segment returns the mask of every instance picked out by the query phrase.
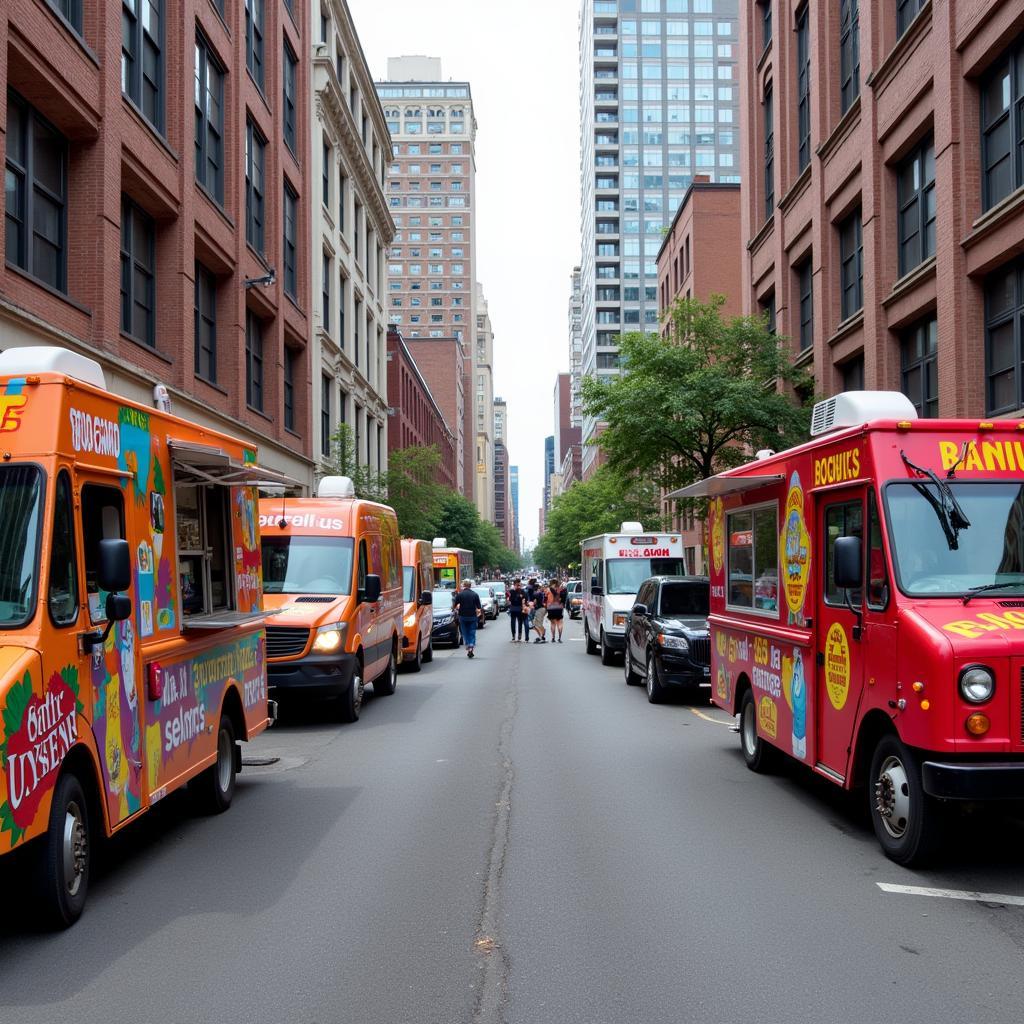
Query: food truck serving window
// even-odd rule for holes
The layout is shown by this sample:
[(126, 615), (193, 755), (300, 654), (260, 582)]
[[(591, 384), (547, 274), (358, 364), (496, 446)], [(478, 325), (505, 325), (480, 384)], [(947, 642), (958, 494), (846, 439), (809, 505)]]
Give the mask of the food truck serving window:
[(773, 504), (727, 513), (728, 556), (727, 565), (727, 605), (732, 607), (776, 615), (778, 610), (778, 541), (779, 533), (777, 504)]
[(41, 534), (40, 519), (43, 496), (42, 475), (38, 468), (31, 466), (8, 465), (0, 467), (0, 628), (21, 627), (33, 618), (37, 585)]

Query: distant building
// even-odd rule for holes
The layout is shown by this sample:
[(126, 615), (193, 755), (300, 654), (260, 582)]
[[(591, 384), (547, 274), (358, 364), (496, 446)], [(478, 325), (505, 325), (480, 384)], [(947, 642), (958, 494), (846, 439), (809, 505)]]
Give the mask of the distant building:
[(582, 397), (581, 393), (582, 373), (582, 292), (581, 269), (577, 266), (572, 270), (568, 318), (570, 370), (570, 426), (582, 427)]
[(493, 407), (493, 358), (494, 336), (486, 299), (481, 286), (477, 283), (475, 289), (476, 304), (475, 311), (474, 395), (473, 400), (476, 455), (476, 504), (481, 518), (486, 521), (497, 523), (498, 510), (495, 501), (496, 481), (495, 470)]
[(509, 469), (509, 483), (512, 517), (512, 549), (517, 553), (521, 553), (522, 549), (520, 532), (519, 503), (519, 469), (517, 465), (511, 465)]
[(457, 452), (457, 430), (464, 421), (464, 411), (467, 398), (463, 390), (465, 381), (463, 348), (461, 342), (454, 338), (422, 339), (407, 338), (403, 337), (405, 344), (455, 440), (456, 453), (454, 483), (456, 490), (460, 479)]
[[(560, 493), (581, 476), (581, 427), (573, 424), (572, 409), (572, 373), (562, 373), (557, 376), (554, 391), (554, 459), (553, 472), (560, 474)], [(566, 469), (567, 458), (570, 463)]]
[(496, 441), (494, 448), (494, 523), (501, 534), (504, 545), (510, 549), (514, 549), (513, 526), (509, 488), (509, 472), (508, 453), (503, 441)]
[(551, 499), (551, 490), (550, 483), (552, 474), (555, 472), (555, 440), (553, 434), (545, 438), (544, 447), (544, 481), (543, 498), (544, 510), (550, 509)]

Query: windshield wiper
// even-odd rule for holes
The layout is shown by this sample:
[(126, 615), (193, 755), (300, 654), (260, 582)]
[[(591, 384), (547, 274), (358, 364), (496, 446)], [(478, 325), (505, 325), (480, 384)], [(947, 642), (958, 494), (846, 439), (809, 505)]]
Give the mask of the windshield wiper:
[(1012, 587), (1024, 587), (1024, 579), (1020, 580), (995, 582), (969, 588), (962, 596), (962, 603), (966, 606), (973, 597), (985, 592)]
[(916, 465), (906, 455), (902, 449), (900, 454), (903, 461), (909, 468), (926, 477), (933, 483), (938, 493), (938, 497), (932, 494), (924, 484), (914, 483), (915, 488), (926, 499), (935, 511), (946, 538), (949, 550), (958, 550), (958, 533), (971, 525), (948, 484), (937, 475), (933, 470)]

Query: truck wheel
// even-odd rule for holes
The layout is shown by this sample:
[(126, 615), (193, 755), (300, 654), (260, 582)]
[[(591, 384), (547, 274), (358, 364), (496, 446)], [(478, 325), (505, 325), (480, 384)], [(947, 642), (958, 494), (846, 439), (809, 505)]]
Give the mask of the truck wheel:
[(923, 791), (919, 758), (894, 735), (886, 735), (879, 740), (872, 757), (868, 793), (870, 815), (877, 839), (887, 857), (904, 866), (921, 865), (934, 851), (942, 832), (942, 811), (940, 803)]
[(92, 857), (89, 811), (83, 788), (75, 773), (69, 770), (60, 777), (54, 791), (47, 830), (39, 845), (33, 874), (36, 900), (46, 925), (58, 929), (68, 927), (78, 920), (84, 908), (88, 889)]
[(216, 759), (213, 764), (193, 779), (190, 786), (197, 804), (201, 811), (210, 814), (220, 814), (231, 805), (236, 783), (235, 733), (231, 718), (226, 714), (222, 714), (218, 730)]
[(355, 723), (359, 718), (363, 704), (365, 685), (363, 677), (363, 670), (361, 664), (357, 663), (349, 686), (346, 692), (338, 698), (338, 704), (337, 715), (338, 721), (344, 724)]
[(373, 686), (375, 696), (384, 696), (394, 694), (397, 686), (397, 675), (394, 652), (389, 655), (387, 666), (383, 674), (374, 680)]
[(667, 690), (660, 681), (656, 659), (653, 654), (648, 654), (646, 670), (646, 686), (648, 701), (653, 704), (665, 703), (669, 696)]
[(585, 620), (584, 623), (585, 647), (587, 655), (594, 655), (598, 653), (599, 649), (598, 645), (593, 640), (590, 634), (588, 624)]
[(629, 642), (627, 638), (626, 648), (624, 654), (624, 675), (626, 686), (632, 686), (639, 685), (640, 679), (638, 675), (634, 670), (629, 649)]
[(602, 627), (600, 635), (600, 644), (599, 646), (602, 664), (608, 666), (614, 664), (614, 653), (607, 643), (605, 633)]
[(427, 638), (427, 644), (426, 648), (423, 652), (422, 659), (423, 663), (430, 663), (433, 659), (433, 645), (432, 636)]
[(423, 658), (422, 645), (422, 640), (418, 638), (415, 656), (411, 662), (403, 662), (403, 665), (407, 665), (408, 672), (416, 673), (421, 671)]
[(752, 693), (749, 689), (744, 692), (740, 707), (740, 730), (741, 748), (746, 765), (753, 772), (763, 774), (772, 770), (777, 763), (778, 755), (773, 747), (757, 735), (757, 717), (756, 704)]

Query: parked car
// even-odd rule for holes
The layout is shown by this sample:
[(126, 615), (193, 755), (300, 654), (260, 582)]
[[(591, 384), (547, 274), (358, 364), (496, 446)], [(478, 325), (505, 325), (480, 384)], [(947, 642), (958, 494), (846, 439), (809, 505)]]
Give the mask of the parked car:
[(435, 589), (432, 593), (432, 601), (433, 621), (431, 637), (433, 646), (440, 644), (449, 644), (454, 647), (459, 647), (463, 642), (457, 617), (454, 613), (452, 602), (454, 591), (447, 589)]
[(402, 666), (413, 672), (419, 672), (422, 664), (433, 660), (432, 633), (432, 600), (433, 572), (431, 544), (424, 540), (403, 538), (401, 542), (404, 611), (402, 645)]
[(567, 582), (568, 604), (568, 611), (571, 619), (578, 619), (582, 616), (583, 602), (582, 580), (571, 580)]
[(502, 581), (488, 581), (482, 585), (492, 587), (496, 598), (498, 611), (504, 611), (508, 608), (507, 589), (506, 584)]
[(709, 578), (690, 576), (660, 576), (647, 579), (641, 585), (627, 621), (625, 657), (625, 680), (628, 686), (645, 682), (649, 702), (664, 703), (671, 689), (710, 693), (710, 637), (707, 619), (710, 600)]
[(479, 596), (482, 608), (481, 629), (485, 624), (486, 619), (496, 619), (498, 612), (497, 598), (493, 589), (490, 585), (479, 585), (472, 588)]

